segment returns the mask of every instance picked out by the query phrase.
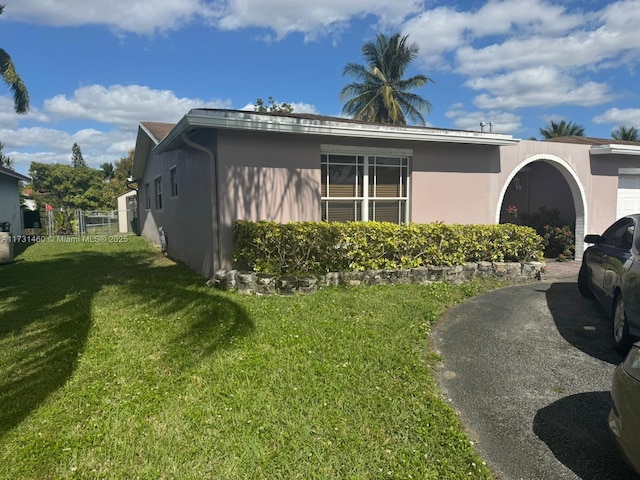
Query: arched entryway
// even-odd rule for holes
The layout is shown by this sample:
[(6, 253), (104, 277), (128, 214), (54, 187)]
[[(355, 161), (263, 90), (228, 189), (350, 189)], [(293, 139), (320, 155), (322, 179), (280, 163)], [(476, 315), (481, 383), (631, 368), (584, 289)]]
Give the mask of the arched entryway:
[(513, 208), (509, 211), (509, 207), (515, 207), (521, 213), (537, 213), (541, 207), (558, 210), (562, 218), (574, 227), (576, 242), (575, 259), (581, 259), (584, 251), (584, 244), (583, 240), (586, 230), (588, 217), (585, 191), (578, 177), (569, 164), (560, 157), (550, 154), (538, 154), (528, 158), (513, 169), (502, 189), (496, 217), (496, 223), (508, 221), (513, 214)]

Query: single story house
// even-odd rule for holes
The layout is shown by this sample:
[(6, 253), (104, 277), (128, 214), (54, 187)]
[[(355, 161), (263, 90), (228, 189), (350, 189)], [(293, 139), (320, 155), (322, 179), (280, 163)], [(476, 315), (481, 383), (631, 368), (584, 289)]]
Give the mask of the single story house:
[(23, 218), (21, 208), (20, 190), (21, 190), (20, 182), (30, 182), (31, 179), (12, 170), (4, 167), (0, 167), (0, 227), (9, 223), (9, 231), (14, 235), (22, 235), (23, 231)]
[(139, 232), (151, 241), (166, 248), (169, 255), (184, 262), (209, 278), (218, 269), (232, 267), (233, 242), (232, 225), (236, 219), (287, 221), (382, 221), (427, 223), (431, 222), (492, 224), (512, 220), (509, 211), (535, 213), (541, 207), (558, 209), (565, 220), (574, 225), (577, 239), (576, 256), (582, 258), (585, 233), (600, 232), (622, 214), (640, 210), (640, 143), (567, 136), (553, 141), (520, 140), (509, 135), (483, 131), (467, 131), (367, 123), (348, 119), (306, 114), (283, 114), (214, 109), (192, 109), (176, 124), (146, 122), (139, 125), (132, 175), (139, 185)]

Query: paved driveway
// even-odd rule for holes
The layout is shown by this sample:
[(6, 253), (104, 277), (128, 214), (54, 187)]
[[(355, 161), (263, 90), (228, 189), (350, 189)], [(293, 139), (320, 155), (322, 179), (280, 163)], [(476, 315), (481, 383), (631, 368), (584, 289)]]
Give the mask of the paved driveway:
[(627, 480), (640, 478), (632, 473), (618, 456), (608, 430), (607, 421), (611, 403), (609, 392), (613, 369), (622, 359), (613, 349), (609, 340), (610, 323), (596, 302), (579, 297), (574, 277), (505, 288), (470, 300), (450, 310), (434, 329), (432, 339), (435, 347), (445, 357), (438, 374), (443, 393), (460, 415), (480, 453), (501, 479), (544, 479)]

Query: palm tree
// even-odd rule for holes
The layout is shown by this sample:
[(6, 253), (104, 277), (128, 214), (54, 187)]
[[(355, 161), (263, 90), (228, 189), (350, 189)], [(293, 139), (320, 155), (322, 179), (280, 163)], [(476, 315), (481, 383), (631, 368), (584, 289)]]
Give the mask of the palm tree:
[[(16, 72), (12, 61), (9, 55), (5, 50), (0, 48), (0, 74), (5, 83), (8, 85), (13, 95), (14, 101), (14, 108), (17, 113), (26, 113), (29, 108), (29, 97), (27, 89), (19, 75)], [(0, 4), (0, 14), (2, 14), (5, 6)]]
[(584, 128), (581, 126), (572, 122), (566, 122), (562, 119), (558, 124), (552, 120), (546, 128), (539, 128), (540, 134), (546, 139), (568, 136), (584, 136)]
[(635, 127), (631, 126), (631, 127), (620, 126), (610, 134), (613, 139), (638, 142), (639, 140), (638, 131)]
[(406, 117), (423, 125), (425, 121), (422, 112), (430, 113), (431, 103), (418, 95), (407, 92), (411, 89), (423, 86), (432, 80), (424, 75), (416, 75), (406, 79), (402, 78), (408, 66), (417, 56), (419, 49), (416, 43), (407, 44), (408, 36), (402, 36), (397, 33), (388, 38), (380, 32), (374, 42), (366, 42), (361, 49), (368, 66), (349, 62), (344, 68), (343, 75), (355, 77), (358, 81), (347, 85), (341, 90), (341, 100), (346, 101), (342, 112), (356, 119), (371, 122), (407, 125)]

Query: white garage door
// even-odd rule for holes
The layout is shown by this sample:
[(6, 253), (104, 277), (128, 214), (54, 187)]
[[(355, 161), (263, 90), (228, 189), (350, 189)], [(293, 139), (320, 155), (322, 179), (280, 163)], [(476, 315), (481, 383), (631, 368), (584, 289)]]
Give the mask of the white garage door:
[(640, 175), (619, 175), (619, 181), (617, 199), (617, 218), (634, 213), (640, 213)]

